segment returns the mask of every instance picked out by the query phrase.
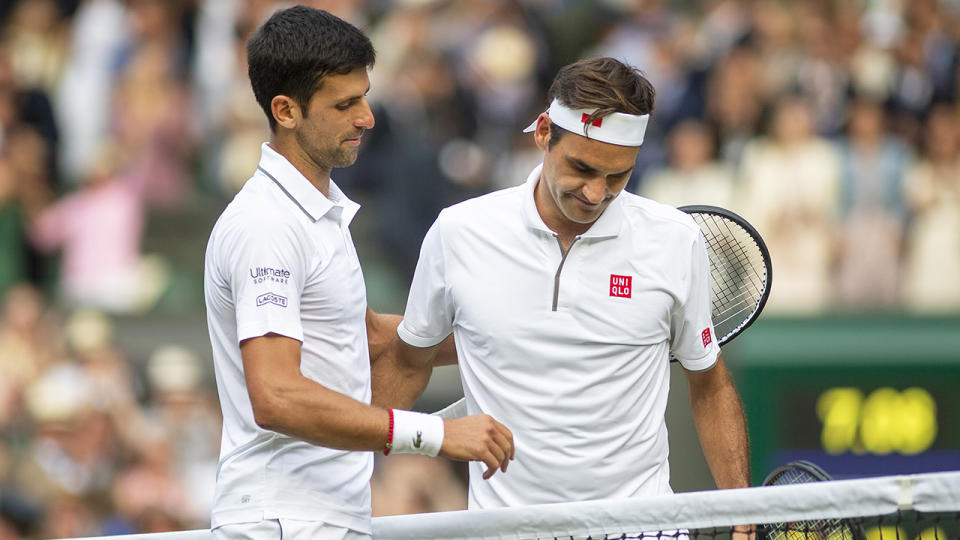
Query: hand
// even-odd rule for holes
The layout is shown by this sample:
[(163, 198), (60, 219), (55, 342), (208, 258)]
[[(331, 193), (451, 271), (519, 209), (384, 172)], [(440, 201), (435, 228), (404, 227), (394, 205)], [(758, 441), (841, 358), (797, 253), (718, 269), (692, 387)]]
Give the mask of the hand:
[(733, 527), (733, 532), (731, 536), (731, 540), (754, 540), (757, 538), (756, 529), (753, 525), (737, 525)]
[(450, 459), (465, 461), (482, 461), (488, 466), (483, 476), (484, 480), (490, 478), (499, 468), (502, 472), (506, 472), (509, 460), (514, 459), (514, 447), (512, 434), (508, 428), (487, 415), (476, 415), (444, 420), (444, 438), (439, 454)]

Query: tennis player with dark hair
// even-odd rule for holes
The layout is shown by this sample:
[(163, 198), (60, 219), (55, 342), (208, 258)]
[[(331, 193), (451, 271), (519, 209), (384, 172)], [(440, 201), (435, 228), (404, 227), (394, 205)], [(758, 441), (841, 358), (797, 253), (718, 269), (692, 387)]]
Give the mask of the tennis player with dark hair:
[(707, 461), (718, 488), (749, 486), (747, 437), (741, 403), (720, 355), (712, 326), (709, 266), (701, 229), (686, 213), (623, 191), (634, 167), (654, 101), (654, 88), (637, 70), (611, 58), (593, 58), (570, 64), (559, 71), (548, 93), (549, 107), (529, 128), (544, 158), (523, 184), (445, 208), (426, 235), (397, 340), (388, 358), (405, 377), (397, 377), (386, 365), (374, 365), (374, 403), (409, 406), (423, 390), (438, 359), (436, 345), (454, 333), (468, 412), (485, 412), (507, 423), (514, 435), (517, 456), (508, 473), (479, 483), (481, 469), (470, 464), (469, 507), (488, 508), (593, 499), (649, 496), (670, 493), (667, 431), (664, 417), (669, 387), (671, 351), (686, 370), (695, 425)]
[(302, 6), (276, 12), (248, 41), (249, 74), (256, 98), (268, 117), (272, 133), (262, 152), (257, 170), (219, 218), (211, 233), (205, 260), (205, 302), (224, 425), (211, 527), (216, 538), (299, 538), (322, 539), (369, 538), (371, 530), (370, 480), (374, 449), (485, 461), (488, 476), (505, 467), (513, 452), (511, 432), (487, 415), (448, 420), (408, 411), (371, 407), (370, 366), (395, 336), (399, 316), (377, 315), (367, 307), (364, 282), (348, 225), (360, 206), (347, 198), (330, 177), (332, 169), (354, 164), (363, 135), (375, 122), (366, 98), (375, 52), (368, 38), (357, 28), (324, 11)]

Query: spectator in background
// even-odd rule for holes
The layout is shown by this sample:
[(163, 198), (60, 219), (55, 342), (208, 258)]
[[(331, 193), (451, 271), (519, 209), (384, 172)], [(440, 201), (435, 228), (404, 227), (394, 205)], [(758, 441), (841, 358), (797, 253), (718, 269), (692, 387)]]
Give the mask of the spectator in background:
[(115, 146), (102, 149), (86, 185), (37, 213), (31, 227), (31, 237), (38, 249), (47, 252), (63, 249), (63, 259), (60, 281), (60, 292), (69, 305), (93, 307), (115, 312), (132, 312), (150, 307), (157, 299), (163, 288), (163, 270), (154, 260), (141, 258), (141, 245), (144, 222), (144, 208), (137, 179), (127, 176), (127, 164)]
[(756, 51), (747, 47), (736, 47), (716, 65), (706, 82), (706, 117), (718, 137), (718, 151), (720, 159), (736, 169), (740, 164), (744, 148), (750, 139), (758, 132), (764, 112), (764, 100), (761, 62)]
[(849, 117), (847, 134), (839, 144), (842, 167), (840, 207), (838, 229), (838, 253), (835, 303), (838, 307), (855, 309), (894, 308), (900, 300), (901, 259), (906, 210), (903, 198), (903, 178), (911, 159), (909, 149), (898, 139), (885, 131), (885, 114), (881, 104), (867, 97), (858, 97), (853, 102)]
[(62, 126), (63, 140), (57, 152), (67, 184), (80, 183), (89, 176), (89, 171), (109, 133), (109, 115), (116, 60), (130, 32), (123, 3), (119, 0), (83, 0), (72, 20), (68, 57), (55, 97), (58, 120)]
[(174, 513), (183, 522), (193, 524), (206, 524), (209, 518), (214, 491), (219, 452), (221, 421), (217, 397), (205, 380), (201, 361), (191, 350), (175, 345), (166, 345), (157, 348), (151, 355), (147, 363), (147, 379), (150, 397), (146, 404), (143, 421), (146, 425), (161, 428), (164, 436), (169, 442), (169, 474), (177, 477), (179, 483), (185, 487), (184, 504)]
[(68, 50), (68, 33), (67, 22), (57, 0), (22, 0), (16, 3), (5, 25), (18, 82), (22, 86), (39, 90), (50, 96), (56, 89), (66, 61)]
[(960, 127), (960, 117), (955, 106), (940, 105), (934, 108), (927, 119), (924, 134), (924, 150), (922, 159), (907, 172), (905, 191), (912, 219), (908, 235), (904, 282), (904, 299), (906, 307), (915, 311), (942, 312), (960, 310)]
[(187, 55), (180, 31), (181, 0), (139, 0), (129, 4), (132, 38), (125, 51), (122, 66), (118, 72), (111, 104), (110, 133), (126, 160), (126, 172), (141, 188), (140, 195), (148, 207), (169, 210), (182, 209), (190, 197), (188, 172), (195, 128), (190, 122), (191, 112), (190, 98), (183, 80), (186, 69)]
[(773, 114), (770, 135), (754, 139), (745, 147), (741, 172), (745, 199), (744, 216), (762, 233), (771, 253), (777, 285), (772, 291), (766, 308), (768, 312), (786, 312), (819, 313), (827, 308), (831, 299), (831, 272), (833, 264), (835, 220), (838, 204), (840, 165), (836, 150), (828, 141), (815, 135), (810, 104), (803, 96), (793, 95), (780, 99)]
[[(63, 363), (47, 371), (27, 388), (25, 399), (28, 413), (35, 430), (26, 459), (16, 470), (16, 484), (18, 489), (32, 500), (44, 502), (68, 499), (82, 499), (92, 514), (103, 513), (107, 508), (110, 485), (118, 463), (118, 446), (110, 421), (95, 406), (96, 398), (91, 378), (78, 366), (70, 363)], [(93, 533), (89, 530), (76, 532)]]
[(17, 416), (21, 413), (20, 407), (22, 392), (42, 373), (61, 357), (58, 333), (45, 317), (46, 308), (45, 301), (38, 290), (28, 284), (21, 284), (9, 290), (3, 299), (2, 314), (0, 321), (0, 396), (6, 395), (0, 399), (0, 426), (7, 426), (16, 421)]
[(710, 132), (705, 124), (697, 120), (688, 120), (677, 125), (667, 138), (670, 160), (669, 166), (652, 172), (642, 183), (638, 193), (643, 196), (665, 204), (677, 207), (690, 204), (705, 204), (734, 209), (738, 204), (734, 194), (735, 186), (732, 173), (726, 165), (715, 160), (715, 146)]

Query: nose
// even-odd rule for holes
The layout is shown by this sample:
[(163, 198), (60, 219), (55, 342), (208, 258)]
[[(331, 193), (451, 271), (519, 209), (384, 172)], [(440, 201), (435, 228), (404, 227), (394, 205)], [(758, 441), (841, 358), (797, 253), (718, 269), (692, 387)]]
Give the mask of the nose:
[(369, 104), (366, 99), (362, 99), (362, 106), (360, 109), (360, 113), (355, 120), (355, 126), (359, 128), (370, 129), (374, 127), (375, 123), (375, 119)]
[(598, 177), (587, 180), (581, 190), (581, 195), (591, 203), (598, 204), (605, 198), (607, 193), (606, 184), (603, 178)]

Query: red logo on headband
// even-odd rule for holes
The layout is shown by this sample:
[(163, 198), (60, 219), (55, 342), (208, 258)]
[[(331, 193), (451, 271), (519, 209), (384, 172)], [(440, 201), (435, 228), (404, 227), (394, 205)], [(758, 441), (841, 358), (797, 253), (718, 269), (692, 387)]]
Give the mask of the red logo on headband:
[[(590, 123), (592, 124), (591, 125), (595, 127), (601, 127), (603, 118), (599, 118)], [(583, 113), (581, 118), (581, 122), (585, 124), (588, 122), (590, 115), (586, 113)]]

